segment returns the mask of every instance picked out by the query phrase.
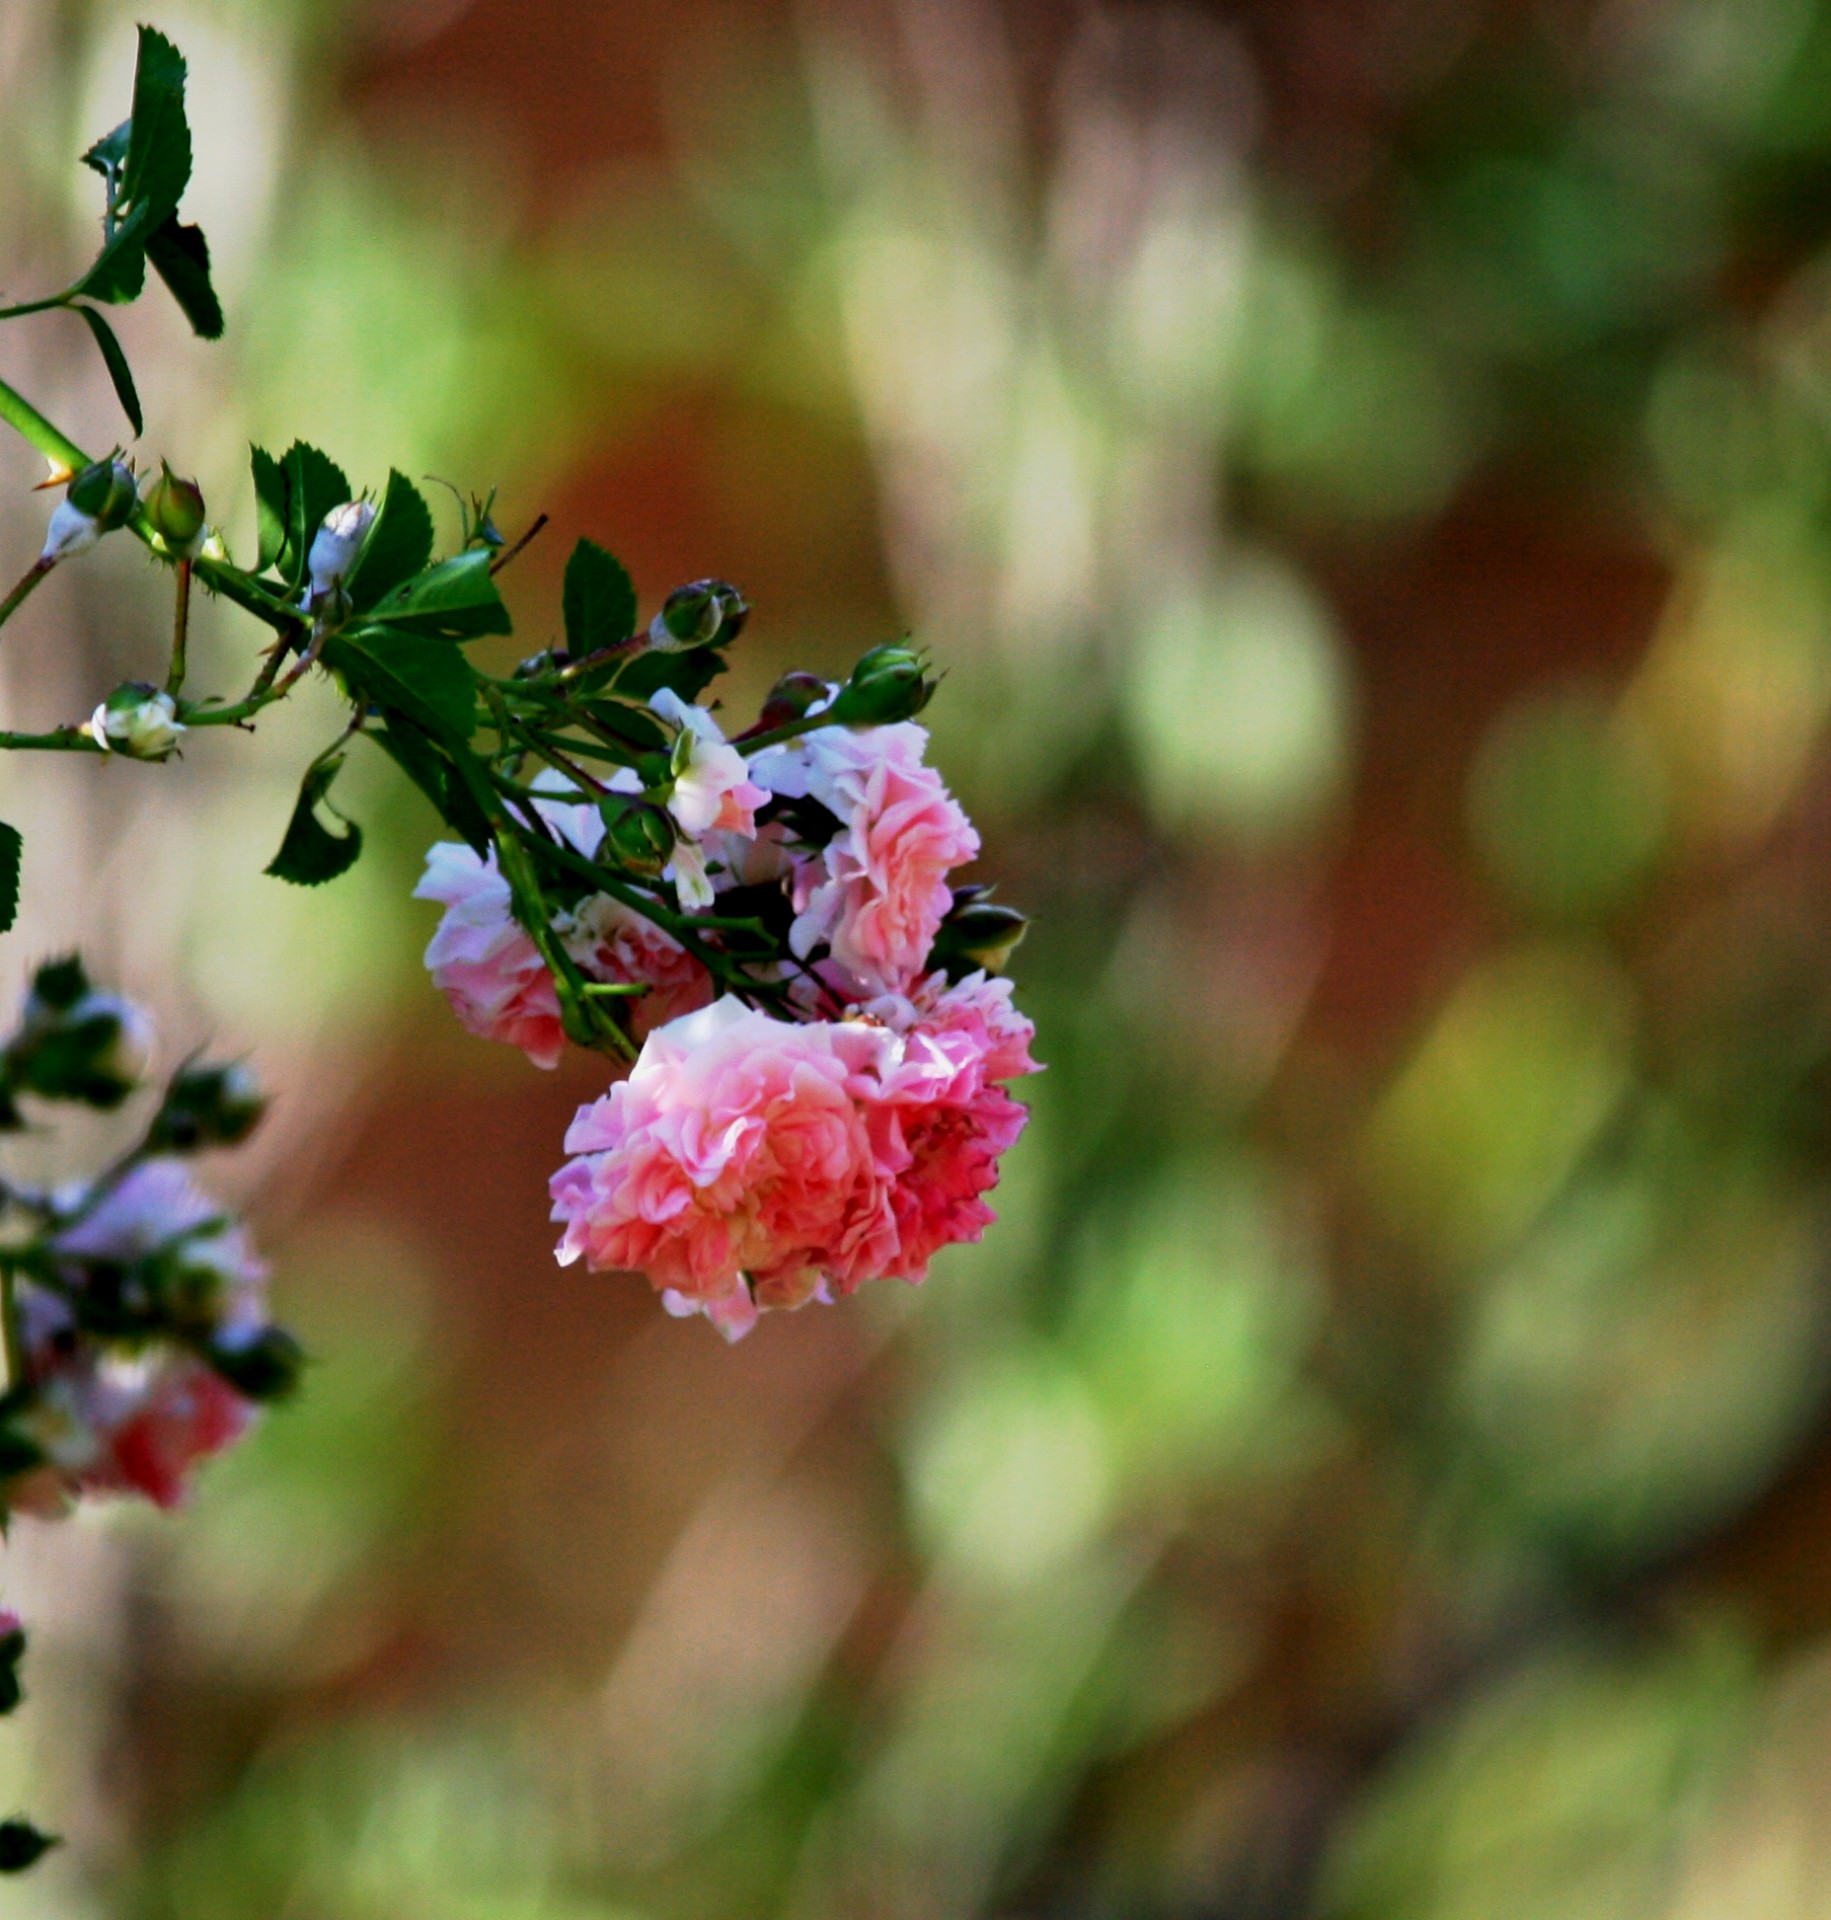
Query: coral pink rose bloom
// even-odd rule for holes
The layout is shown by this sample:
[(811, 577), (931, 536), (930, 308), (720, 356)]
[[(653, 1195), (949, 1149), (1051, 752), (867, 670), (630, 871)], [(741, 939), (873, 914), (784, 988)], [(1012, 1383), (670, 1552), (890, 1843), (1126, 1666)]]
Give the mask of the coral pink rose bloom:
[(653, 921), (609, 895), (599, 894), (585, 900), (558, 925), (563, 942), (588, 978), (607, 984), (645, 984), (650, 990), (629, 1002), (630, 1028), (639, 1043), (658, 1027), (711, 1004), (714, 983), (708, 970)]
[(741, 1300), (747, 1275), (764, 1305), (784, 1294), (809, 1297), (853, 1207), (853, 1190), (872, 1170), (863, 1114), (848, 1088), (887, 1039), (876, 1031), (779, 1022), (729, 996), (651, 1033), (630, 1076), (578, 1114), (564, 1142), (572, 1158), (552, 1180), (553, 1219), (565, 1227), (556, 1255), (563, 1265), (584, 1257), (592, 1269), (639, 1271), (681, 1311), (706, 1311), (731, 1334), (744, 1332), (750, 1317)]
[(922, 973), (938, 930), (952, 903), (946, 875), (978, 855), (978, 834), (937, 773), (922, 762), (928, 734), (913, 722), (863, 729), (821, 728), (788, 745), (758, 755), (752, 773), (773, 792), (791, 798), (812, 797), (838, 817), (840, 830), (818, 857), (805, 863), (796, 875), (791, 949), (804, 960), (825, 942), (835, 963), (860, 995), (904, 992)]
[(414, 890), (414, 897), (439, 902), (447, 909), (425, 952), (425, 964), (461, 1024), (474, 1035), (519, 1047), (539, 1068), (555, 1068), (564, 1048), (564, 1036), (555, 984), (531, 938), (512, 915), (510, 887), (498, 868), (493, 850), (486, 860), (465, 845), (438, 842), (428, 852), (425, 872)]

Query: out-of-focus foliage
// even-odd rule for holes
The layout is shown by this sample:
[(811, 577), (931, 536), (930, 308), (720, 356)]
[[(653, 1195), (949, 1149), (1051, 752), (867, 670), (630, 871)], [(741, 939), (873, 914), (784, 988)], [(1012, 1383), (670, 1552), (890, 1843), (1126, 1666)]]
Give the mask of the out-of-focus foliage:
[[(270, 1187), (298, 1221), (279, 1259), (315, 1359), (304, 1400), (210, 1482), (187, 1521), (9, 1544), (6, 1598), (78, 1592), (32, 1676), (62, 1742), (5, 1774), (70, 1840), (9, 1911), (73, 1920), (418, 1920), (1299, 1920), (1802, 1920), (1823, 1910), (1830, 1561), (1826, 1253), (1831, 1244), (1831, 9), (1818, 0), (1011, 8), (984, 0), (834, 0), (808, 7), (395, 0), (362, 7), (175, 3), (230, 333), (214, 358), (156, 320), (132, 340), (152, 450), (231, 498), (246, 436), (320, 439), (361, 472), (432, 470), (616, 546), (645, 596), (717, 570), (758, 607), (735, 665), (748, 697), (786, 663), (914, 630), (950, 673), (929, 715), (1002, 879), (1039, 914), (1017, 965), (1048, 1063), (987, 1244), (942, 1262), (926, 1292), (784, 1319), (733, 1353), (548, 1260), (537, 1195), (581, 1083), (531, 1085), (394, 989), (422, 932), (400, 899), (422, 819), (386, 786), (363, 797), (382, 857), (314, 898), (253, 878), (288, 800), (189, 765), (183, 872), (107, 862), (116, 783), (46, 788), (27, 827), (93, 858), (145, 964), (185, 955), (188, 1004), (347, 1101), (354, 1056), (379, 1064), (338, 1145), (318, 1095)], [(109, 0), (9, 0), (1, 34), (0, 144), (34, 184), (0, 219), (9, 290), (85, 254), (55, 166), (131, 55), (130, 14)], [(6, 705), (38, 720), (153, 644), (107, 567), (9, 627)], [(86, 341), (35, 337), (79, 424), (117, 432)]]

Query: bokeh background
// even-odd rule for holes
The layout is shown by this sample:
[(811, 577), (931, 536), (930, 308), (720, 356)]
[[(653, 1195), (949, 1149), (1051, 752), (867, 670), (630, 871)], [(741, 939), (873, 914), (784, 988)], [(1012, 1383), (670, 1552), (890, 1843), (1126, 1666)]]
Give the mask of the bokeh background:
[[(510, 576), (523, 651), (550, 636), (565, 548), (586, 532), (624, 556), (647, 600), (712, 571), (756, 604), (727, 701), (912, 630), (946, 663), (936, 752), (985, 832), (983, 875), (1038, 916), (1015, 970), (1047, 1061), (985, 1245), (942, 1259), (931, 1284), (772, 1320), (733, 1350), (623, 1281), (554, 1268), (542, 1194), (590, 1063), (549, 1078), (459, 1033), (418, 969), (431, 912), (407, 898), (431, 822), (379, 764), (350, 788), (374, 852), (322, 895), (264, 879), (301, 768), (334, 723), (316, 697), (168, 768), (0, 766), (0, 811), (27, 829), (27, 905), (0, 986), (68, 942), (159, 1008), (169, 1057), (202, 1039), (243, 1049), (282, 1098), (259, 1151), (210, 1171), (254, 1212), (315, 1363), (305, 1397), (205, 1475), (192, 1511), (16, 1529), (0, 1587), (35, 1623), (30, 1710), (0, 1730), (0, 1792), (68, 1837), (0, 1914), (67, 1920), (1801, 1920), (1831, 1911), (1831, 510), (1831, 5), (1824, 0), (1137, 0), (169, 0), (155, 15), (191, 56), (198, 183), (231, 331), (205, 348), (157, 296), (123, 317), (158, 453), (199, 476), (238, 550), (252, 542), (245, 442), (310, 437), (371, 483), (391, 465), (501, 492), (503, 522), (557, 521)], [(111, 0), (0, 3), (0, 278), (14, 298), (65, 283), (93, 237), (81, 148), (124, 110), (135, 13)], [(117, 541), (37, 595), (0, 656), (8, 725), (63, 719), (160, 658), (165, 607), (141, 554)], [(6, 328), (0, 369), (91, 445), (123, 432), (85, 333), (56, 314)], [(0, 445), (0, 577), (37, 550), (36, 462)], [(206, 615), (205, 667), (243, 676), (255, 630)]]

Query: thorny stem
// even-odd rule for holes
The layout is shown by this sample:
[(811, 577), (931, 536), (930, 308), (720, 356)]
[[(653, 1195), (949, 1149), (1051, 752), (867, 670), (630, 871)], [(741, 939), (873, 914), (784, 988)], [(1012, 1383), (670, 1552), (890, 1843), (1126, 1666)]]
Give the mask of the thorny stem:
[(763, 733), (736, 737), (730, 742), (748, 756), (817, 730), (838, 724), (825, 712), (805, 716)]
[(176, 697), (185, 677), (192, 570), (190, 558), (180, 558), (177, 564), (176, 581), (176, 596), (171, 661), (166, 683), (166, 691)]
[(51, 571), (56, 562), (40, 557), (0, 603), (0, 626), (3, 626)]
[(489, 571), (492, 576), (498, 574), (523, 552), (548, 524), (550, 515), (542, 511), (523, 535), (490, 564)]
[(23, 1385), (25, 1372), (23, 1346), (18, 1316), (15, 1268), (9, 1262), (0, 1267), (0, 1338), (3, 1342), (6, 1373), (6, 1388), (9, 1392)]

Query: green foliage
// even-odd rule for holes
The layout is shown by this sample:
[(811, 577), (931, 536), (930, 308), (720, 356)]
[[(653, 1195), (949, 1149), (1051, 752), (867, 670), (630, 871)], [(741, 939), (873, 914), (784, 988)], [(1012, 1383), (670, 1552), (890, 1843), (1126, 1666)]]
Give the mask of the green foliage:
[(23, 841), (19, 830), (8, 823), (0, 822), (0, 934), (10, 930), (17, 916), (21, 880)]
[(101, 354), (118, 399), (137, 436), (144, 431), (143, 414), (130, 367), (114, 331), (98, 311), (87, 305), (78, 302), (74, 308), (86, 323)]
[[(326, 515), (352, 498), (350, 485), (342, 470), (320, 450), (304, 442), (294, 442), (280, 463), (285, 485), (284, 517), (285, 543), (276, 563), (289, 588), (297, 591), (305, 581), (312, 543)], [(257, 489), (261, 480), (257, 470)]]
[(431, 557), (434, 525), (425, 499), (401, 473), (391, 470), (383, 501), (345, 586), (353, 607), (362, 612), (421, 572)]
[(373, 609), (375, 622), (404, 631), (458, 641), (512, 632), (512, 624), (492, 576), (493, 554), (487, 549), (473, 549), (429, 567), (385, 596)]
[(174, 214), (149, 238), (147, 256), (199, 336), (212, 341), (221, 338), (225, 324), (223, 311), (210, 278), (210, 256), (207, 242), (199, 226), (180, 223)]
[[(361, 855), (362, 831), (330, 804), (326, 795), (344, 763), (343, 754), (334, 754), (312, 765), (303, 779), (298, 799), (280, 848), (265, 872), (272, 876), (302, 886), (317, 886), (335, 878), (350, 869)], [(341, 833), (332, 830), (319, 817), (320, 806), (344, 827)]]
[(462, 653), (452, 644), (400, 627), (372, 625), (330, 639), (324, 650), (324, 662), (342, 675), (355, 698), (372, 702), (386, 712), (403, 713), (437, 738), (468, 740), (476, 722), (476, 675)]
[(58, 1837), (45, 1834), (24, 1819), (14, 1818), (0, 1822), (0, 1874), (18, 1874), (29, 1870), (48, 1851), (62, 1843)]
[(264, 573), (278, 565), (287, 548), (288, 520), (288, 482), (280, 463), (257, 445), (250, 449), (256, 500), (258, 551), (255, 567), (256, 573)]
[(575, 660), (626, 640), (634, 633), (637, 616), (637, 598), (628, 574), (619, 559), (594, 542), (581, 538), (567, 563), (563, 594), (563, 608), (568, 650)]

